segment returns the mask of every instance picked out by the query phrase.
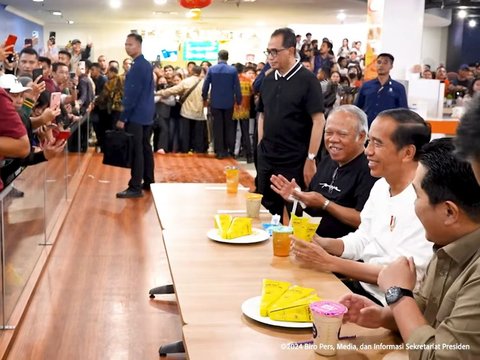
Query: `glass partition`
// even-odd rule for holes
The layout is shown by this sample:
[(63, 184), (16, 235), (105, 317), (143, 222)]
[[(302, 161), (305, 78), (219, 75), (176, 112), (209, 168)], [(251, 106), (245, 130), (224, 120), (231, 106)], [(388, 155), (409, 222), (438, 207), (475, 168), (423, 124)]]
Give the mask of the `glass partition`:
[[(0, 328), (11, 328), (10, 318), (36, 266), (43, 266), (38, 261), (45, 247), (49, 245), (49, 239), (57, 222), (62, 221), (68, 205), (66, 193), (70, 193), (69, 199), (73, 198), (75, 190), (67, 191), (69, 184), (78, 173), (85, 154), (86, 148), (81, 148), (79, 140), (67, 146), (64, 153), (48, 161), (27, 167), (15, 174), (14, 180), (0, 192), (1, 228), (0, 238), (1, 242), (1, 264), (0, 268), (1, 282), (0, 305)], [(80, 133), (75, 131), (71, 136), (77, 136), (80, 141)]]

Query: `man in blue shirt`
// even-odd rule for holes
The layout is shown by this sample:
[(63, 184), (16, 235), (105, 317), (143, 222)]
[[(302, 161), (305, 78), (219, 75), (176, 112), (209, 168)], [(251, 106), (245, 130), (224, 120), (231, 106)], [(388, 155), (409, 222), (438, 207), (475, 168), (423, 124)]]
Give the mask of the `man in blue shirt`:
[(408, 104), (405, 89), (403, 85), (396, 81), (391, 79), (390, 72), (393, 66), (394, 58), (390, 53), (382, 53), (378, 55), (376, 62), (377, 74), (377, 78), (364, 83), (360, 89), (355, 105), (364, 110), (368, 117), (368, 123), (369, 127), (378, 114), (385, 110), (397, 108), (408, 108)]
[(124, 109), (117, 124), (117, 128), (124, 128), (129, 133), (133, 134), (133, 155), (131, 171), (131, 177), (127, 189), (116, 194), (117, 198), (135, 198), (143, 196), (142, 188), (146, 190), (150, 190), (150, 184), (154, 182), (154, 165), (152, 148), (150, 142), (155, 109), (154, 98), (154, 87), (153, 70), (151, 65), (144, 57), (142, 53), (142, 37), (138, 34), (132, 33), (127, 36), (125, 44), (125, 49), (127, 53), (133, 60), (131, 68), (126, 75), (125, 82), (124, 98), (122, 102)]
[(237, 72), (235, 68), (227, 64), (229, 53), (225, 50), (220, 50), (218, 54), (218, 64), (211, 67), (208, 71), (202, 89), (202, 96), (205, 102), (208, 98), (208, 93), (211, 85), (210, 103), (213, 120), (214, 150), (218, 159), (222, 159), (233, 155), (235, 143), (235, 132), (234, 123), (232, 119), (233, 113), (234, 101), (240, 106), (242, 99), (240, 85)]

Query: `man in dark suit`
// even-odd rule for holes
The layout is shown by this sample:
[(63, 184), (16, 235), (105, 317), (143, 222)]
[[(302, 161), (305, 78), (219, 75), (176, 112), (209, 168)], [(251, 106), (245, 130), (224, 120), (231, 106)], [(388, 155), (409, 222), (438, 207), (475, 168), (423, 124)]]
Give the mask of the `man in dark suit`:
[(218, 64), (213, 66), (209, 69), (202, 88), (202, 96), (205, 102), (208, 98), (208, 93), (211, 85), (210, 103), (213, 120), (214, 148), (217, 158), (220, 159), (227, 157), (232, 156), (234, 152), (234, 143), (235, 135), (234, 122), (232, 121), (234, 102), (240, 105), (242, 100), (240, 85), (236, 69), (227, 64), (229, 53), (225, 50), (220, 50), (218, 54)]
[(131, 177), (127, 189), (116, 194), (117, 198), (137, 198), (143, 196), (142, 187), (145, 191), (150, 189), (150, 184), (154, 182), (154, 165), (152, 148), (150, 143), (155, 109), (154, 100), (154, 84), (152, 66), (144, 57), (142, 53), (142, 37), (138, 34), (132, 33), (127, 36), (125, 47), (127, 53), (133, 60), (132, 66), (126, 76), (123, 103), (124, 109), (117, 124), (117, 128), (124, 128), (129, 133), (133, 134), (133, 157), (131, 171)]

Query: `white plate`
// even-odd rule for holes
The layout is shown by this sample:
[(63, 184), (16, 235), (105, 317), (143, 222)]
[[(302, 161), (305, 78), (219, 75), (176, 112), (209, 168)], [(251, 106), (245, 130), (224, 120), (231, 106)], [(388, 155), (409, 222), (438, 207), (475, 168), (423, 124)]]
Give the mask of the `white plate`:
[(261, 296), (257, 296), (248, 299), (244, 301), (241, 307), (244, 315), (252, 319), (265, 324), (275, 326), (289, 328), (312, 328), (312, 322), (295, 322), (279, 321), (273, 320), (268, 317), (264, 317), (260, 315), (260, 308)]
[(250, 235), (240, 237), (233, 239), (225, 239), (221, 237), (218, 233), (218, 229), (209, 229), (207, 236), (208, 238), (214, 241), (225, 243), (236, 244), (246, 244), (262, 242), (269, 239), (269, 234), (265, 231), (261, 229), (252, 228), (252, 234)]

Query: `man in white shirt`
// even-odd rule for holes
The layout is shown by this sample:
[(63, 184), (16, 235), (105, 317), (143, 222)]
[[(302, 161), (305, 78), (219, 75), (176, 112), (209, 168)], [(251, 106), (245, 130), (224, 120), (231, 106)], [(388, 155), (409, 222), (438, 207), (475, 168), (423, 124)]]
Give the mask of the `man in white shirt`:
[(316, 237), (312, 243), (295, 240), (292, 244), (292, 250), (298, 259), (321, 271), (330, 271), (342, 274), (357, 281), (347, 281), (346, 285), (356, 292), (366, 296), (380, 304), (385, 304), (384, 293), (377, 287), (377, 277), (382, 268), (401, 256), (413, 256), (417, 265), (417, 279), (421, 280), (432, 254), (432, 245), (426, 240), (423, 226), (415, 215), (414, 204), (416, 197), (412, 184), (418, 163), (419, 151), (430, 139), (431, 131), (428, 125), (418, 114), (406, 109), (392, 109), (380, 113), (372, 124), (369, 133), (369, 143), (365, 151), (371, 175), (375, 177), (382, 177), (375, 184), (361, 214), (361, 223), (358, 230), (338, 239)]

